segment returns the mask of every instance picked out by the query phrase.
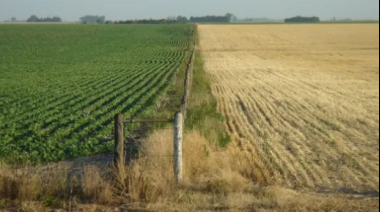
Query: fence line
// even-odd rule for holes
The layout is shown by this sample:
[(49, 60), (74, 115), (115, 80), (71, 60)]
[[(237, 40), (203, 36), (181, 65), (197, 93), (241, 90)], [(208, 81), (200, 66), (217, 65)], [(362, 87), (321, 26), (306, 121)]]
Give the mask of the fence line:
[(184, 92), (182, 98), (180, 112), (184, 115), (184, 119), (186, 119), (187, 115), (187, 113), (188, 101), (191, 94), (191, 92), (193, 81), (193, 70), (195, 57), (196, 51), (196, 47), (194, 44), (194, 48), (191, 56), (190, 61), (187, 67), (185, 83), (184, 84)]
[[(115, 120), (114, 137), (115, 141), (114, 158), (114, 165), (117, 169), (121, 169), (125, 167), (125, 159), (131, 157), (125, 150), (125, 124), (130, 123), (173, 123), (174, 127), (174, 131), (173, 142), (174, 152), (172, 157), (174, 157), (174, 162), (173, 167), (176, 181), (179, 186), (182, 182), (183, 176), (183, 143), (185, 123), (186, 118), (189, 99), (190, 98), (193, 81), (193, 72), (196, 50), (196, 46), (194, 42), (194, 47), (191, 55), (189, 63), (187, 65), (186, 75), (184, 83), (184, 91), (181, 100), (181, 105), (179, 111), (175, 115), (174, 119), (134, 119), (126, 120), (122, 114), (118, 114), (115, 116)], [(195, 24), (193, 31), (194, 34), (197, 26)]]
[(174, 119), (131, 119), (129, 120), (125, 120), (124, 123), (161, 123), (170, 122), (174, 122)]

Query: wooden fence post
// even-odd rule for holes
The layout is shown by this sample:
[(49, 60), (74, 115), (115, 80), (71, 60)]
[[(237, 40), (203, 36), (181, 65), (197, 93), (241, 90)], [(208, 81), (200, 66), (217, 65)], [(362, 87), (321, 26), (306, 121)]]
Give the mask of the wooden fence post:
[(184, 121), (183, 114), (179, 112), (175, 115), (174, 130), (174, 172), (177, 184), (179, 185), (182, 184), (183, 176), (183, 141)]
[(124, 116), (121, 114), (119, 114), (115, 116), (115, 124), (114, 128), (115, 132), (115, 140), (114, 159), (114, 166), (120, 171), (122, 171), (118, 169), (125, 166), (125, 158), (124, 139)]

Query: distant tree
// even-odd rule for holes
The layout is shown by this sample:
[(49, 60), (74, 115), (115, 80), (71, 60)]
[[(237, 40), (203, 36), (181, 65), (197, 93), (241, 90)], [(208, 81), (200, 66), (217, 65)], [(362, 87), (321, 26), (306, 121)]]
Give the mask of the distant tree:
[(196, 17), (192, 17), (190, 18), (190, 22), (205, 23), (226, 23), (230, 22), (234, 15), (230, 13), (228, 13), (224, 16), (212, 16)]
[(46, 23), (47, 22), (62, 22), (62, 19), (60, 17), (56, 16), (55, 16), (51, 18), (48, 18), (44, 19)]
[(35, 15), (33, 15), (27, 19), (27, 22), (38, 22), (39, 18)]
[(187, 23), (188, 21), (187, 17), (179, 16), (176, 18), (176, 21), (179, 23)]
[(85, 16), (80, 18), (81, 23), (82, 22), (91, 23), (105, 23), (106, 19), (105, 16), (99, 16), (87, 15)]
[(230, 22), (237, 22), (239, 20), (237, 16), (233, 15), (230, 20)]
[(237, 17), (231, 13), (227, 13), (225, 16), (228, 21), (231, 22), (234, 17)]
[(318, 17), (308, 17), (296, 16), (298, 17), (288, 18), (290, 19), (285, 19), (285, 22), (288, 23), (318, 23), (320, 22), (320, 18)]
[(62, 22), (62, 19), (59, 17), (54, 17), (54, 20), (57, 22)]
[(11, 22), (16, 22), (17, 20), (17, 18), (13, 17), (11, 18)]
[(169, 21), (176, 21), (177, 18), (173, 16), (169, 16), (169, 18), (168, 16), (166, 20)]

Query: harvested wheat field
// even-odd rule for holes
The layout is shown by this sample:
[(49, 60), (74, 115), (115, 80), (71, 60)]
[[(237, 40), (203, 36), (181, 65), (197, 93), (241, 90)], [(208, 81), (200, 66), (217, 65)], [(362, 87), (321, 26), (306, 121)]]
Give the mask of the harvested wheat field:
[(369, 195), (378, 196), (379, 188), (379, 24), (357, 25), (199, 25), (200, 48), (205, 64), (205, 69), (213, 79), (213, 93), (217, 97), (219, 110), (226, 118), (225, 125), (232, 137), (233, 141), (228, 150), (231, 154), (239, 154), (250, 160), (256, 177), (255, 181), (282, 186), (294, 189), (312, 190), (320, 192)]

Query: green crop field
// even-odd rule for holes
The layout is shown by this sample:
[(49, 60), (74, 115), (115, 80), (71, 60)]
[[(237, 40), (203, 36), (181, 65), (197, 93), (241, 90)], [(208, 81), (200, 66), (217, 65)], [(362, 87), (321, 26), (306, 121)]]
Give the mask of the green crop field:
[(100, 26), (94, 25), (0, 25), (0, 161), (31, 161), (36, 163), (66, 159), (106, 151), (112, 148), (113, 142), (104, 142), (104, 138), (111, 135), (113, 124), (113, 116), (117, 113), (123, 113), (127, 117), (140, 117), (152, 111), (156, 103), (169, 88), (173, 77), (184, 60), (190, 44), (191, 25)]

